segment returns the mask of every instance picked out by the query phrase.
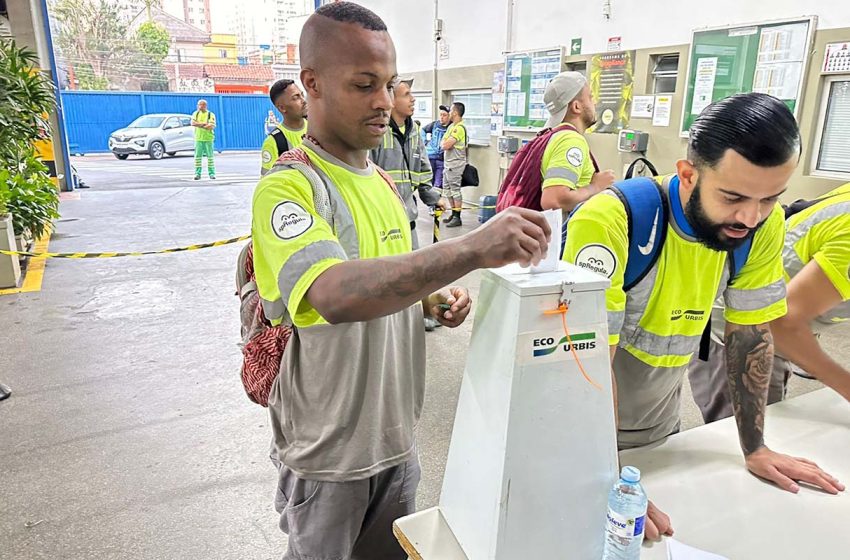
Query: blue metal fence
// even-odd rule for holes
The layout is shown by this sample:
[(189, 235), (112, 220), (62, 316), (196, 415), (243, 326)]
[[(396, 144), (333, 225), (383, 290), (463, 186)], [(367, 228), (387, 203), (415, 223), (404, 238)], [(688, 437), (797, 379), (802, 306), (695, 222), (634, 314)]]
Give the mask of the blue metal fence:
[(192, 94), (149, 92), (101, 92), (63, 91), (61, 95), (64, 108), (68, 138), (72, 153), (89, 153), (108, 152), (108, 140), (110, 133), (129, 124), (139, 116), (150, 113), (180, 113), (191, 114), (196, 110), (197, 100), (207, 99), (209, 108), (216, 116), (217, 122), (215, 146), (216, 151), (237, 150), (259, 150), (265, 137), (264, 124), (272, 105), (266, 95), (229, 94)]

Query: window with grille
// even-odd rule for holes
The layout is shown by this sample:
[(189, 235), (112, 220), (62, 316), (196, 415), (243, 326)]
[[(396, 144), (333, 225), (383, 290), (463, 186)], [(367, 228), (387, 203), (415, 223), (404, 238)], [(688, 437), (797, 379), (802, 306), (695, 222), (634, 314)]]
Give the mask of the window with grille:
[(676, 90), (678, 72), (679, 54), (666, 54), (653, 57), (654, 61), (654, 65), (652, 73), (653, 91), (654, 94), (673, 94)]
[(491, 90), (473, 90), (452, 92), (452, 102), (462, 102), (465, 106), (465, 112), (463, 119), (467, 129), (470, 144), (486, 146), (490, 146), (490, 127), (492, 94)]
[(850, 78), (844, 77), (838, 77), (827, 82), (825, 90), (825, 98), (826, 108), (823, 114), (816, 168), (817, 171), (832, 174), (838, 174), (844, 177), (850, 177)]

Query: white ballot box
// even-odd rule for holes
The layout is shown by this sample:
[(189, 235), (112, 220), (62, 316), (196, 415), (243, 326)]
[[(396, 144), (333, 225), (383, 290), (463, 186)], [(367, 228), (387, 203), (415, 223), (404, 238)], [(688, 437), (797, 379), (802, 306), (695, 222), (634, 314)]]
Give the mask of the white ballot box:
[[(484, 272), (439, 505), (433, 509), (397, 520), (395, 531), (404, 547), (413, 559), (515, 560), (521, 558), (601, 558), (608, 494), (617, 477), (617, 456), (604, 291), (609, 285), (608, 279), (562, 262), (556, 271), (534, 275), (516, 265)], [(556, 312), (563, 301), (569, 307), (565, 314)]]

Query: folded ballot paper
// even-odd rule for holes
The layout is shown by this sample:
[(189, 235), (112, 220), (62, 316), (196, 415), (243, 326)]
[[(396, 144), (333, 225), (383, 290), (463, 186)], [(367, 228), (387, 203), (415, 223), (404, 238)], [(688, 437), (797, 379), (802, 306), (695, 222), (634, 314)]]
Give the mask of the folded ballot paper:
[(561, 255), (562, 210), (558, 209), (542, 211), (551, 229), (551, 239), (548, 248), (548, 252), (545, 258), (536, 266), (531, 266), (530, 270), (532, 274), (547, 272), (551, 272), (557, 270)]
[(667, 545), (668, 560), (729, 560), (728, 558), (715, 554), (703, 551), (693, 547), (686, 545), (671, 538), (666, 539)]

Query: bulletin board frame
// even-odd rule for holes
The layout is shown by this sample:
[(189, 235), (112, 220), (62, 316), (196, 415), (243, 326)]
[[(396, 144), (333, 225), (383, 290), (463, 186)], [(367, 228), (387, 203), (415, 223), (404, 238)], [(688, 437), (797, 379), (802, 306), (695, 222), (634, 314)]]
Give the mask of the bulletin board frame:
[[(818, 18), (814, 15), (782, 19), (695, 29), (692, 34), (689, 52), (687, 72), (685, 76), (686, 86), (680, 122), (680, 137), (687, 138), (689, 129), (700, 112), (694, 113), (702, 105), (736, 94), (754, 91), (758, 71), (776, 66), (796, 64), (796, 62), (759, 62), (759, 56), (765, 52), (759, 50), (764, 30), (807, 23), (806, 36), (804, 40), (799, 78), (793, 97), (779, 96), (798, 118), (803, 100), (803, 92), (808, 76)], [(738, 83), (716, 82), (718, 76), (732, 80), (737, 75)], [(706, 77), (711, 80), (711, 99), (706, 99), (707, 88)], [(699, 74), (702, 78), (699, 87), (704, 91), (697, 93)]]
[[(565, 47), (561, 45), (548, 48), (512, 52), (507, 54), (505, 60), (505, 100), (503, 112), (503, 131), (536, 132), (542, 129), (549, 115), (542, 102), (542, 97), (545, 85), (554, 76), (564, 70)], [(512, 105), (512, 100), (517, 101), (512, 95), (521, 93), (525, 96), (522, 105), (524, 115), (509, 114), (511, 109), (516, 109), (516, 105)], [(534, 72), (535, 60), (546, 61), (547, 66), (545, 71)], [(522, 68), (520, 76), (512, 75), (512, 65), (516, 61), (521, 61)], [(515, 89), (518, 82), (520, 89)]]

